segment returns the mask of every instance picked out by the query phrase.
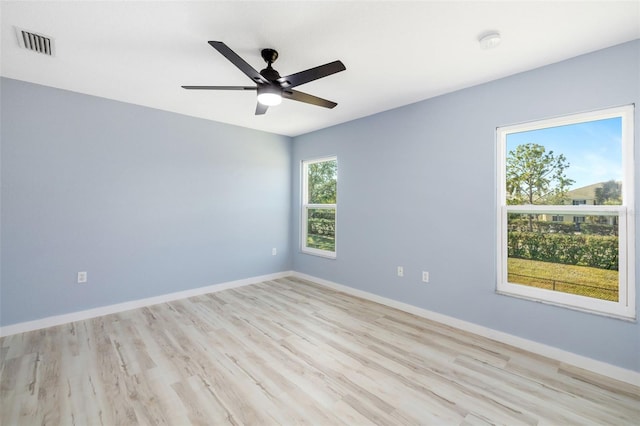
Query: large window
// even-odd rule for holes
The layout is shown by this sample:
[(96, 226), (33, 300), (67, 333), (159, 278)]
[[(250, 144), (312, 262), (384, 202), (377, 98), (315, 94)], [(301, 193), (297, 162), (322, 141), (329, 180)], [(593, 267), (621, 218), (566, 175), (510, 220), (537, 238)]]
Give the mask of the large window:
[(622, 318), (635, 318), (634, 192), (633, 133), (633, 105), (553, 119), (497, 128), (498, 154), (498, 292), (506, 294)]
[(302, 201), (302, 237), (301, 246), (303, 252), (331, 258), (336, 258), (336, 223), (337, 201), (337, 161), (335, 157), (304, 161), (302, 165), (303, 188)]

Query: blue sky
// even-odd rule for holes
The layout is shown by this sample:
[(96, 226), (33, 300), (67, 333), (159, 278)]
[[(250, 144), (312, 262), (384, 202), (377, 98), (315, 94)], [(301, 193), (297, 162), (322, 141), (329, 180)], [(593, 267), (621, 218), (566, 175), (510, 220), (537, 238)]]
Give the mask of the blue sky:
[(532, 143), (543, 145), (547, 152), (552, 151), (556, 154), (563, 153), (570, 165), (565, 171), (566, 176), (575, 181), (571, 188), (573, 189), (588, 185), (613, 179), (618, 181), (622, 180), (621, 117), (593, 121), (511, 134), (507, 135), (507, 154), (517, 146), (523, 144)]

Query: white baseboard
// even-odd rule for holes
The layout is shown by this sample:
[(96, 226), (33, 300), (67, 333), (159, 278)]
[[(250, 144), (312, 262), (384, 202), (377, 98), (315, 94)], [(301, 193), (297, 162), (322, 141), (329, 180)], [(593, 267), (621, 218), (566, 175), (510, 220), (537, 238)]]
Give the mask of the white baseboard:
[(21, 333), (93, 318), (139, 308), (201, 295), (244, 286), (270, 280), (281, 278), (292, 275), (292, 271), (286, 271), (277, 273), (259, 276), (228, 282), (172, 293), (136, 300), (60, 315), (48, 317), (36, 320), (9, 325), (0, 328), (0, 337)]
[(312, 276), (294, 271), (292, 276), (314, 282), (339, 291), (391, 307), (434, 321), (465, 331), (503, 343), (540, 355), (620, 381), (640, 387), (640, 372), (633, 371), (547, 345), (452, 317), (431, 311), (408, 304)]

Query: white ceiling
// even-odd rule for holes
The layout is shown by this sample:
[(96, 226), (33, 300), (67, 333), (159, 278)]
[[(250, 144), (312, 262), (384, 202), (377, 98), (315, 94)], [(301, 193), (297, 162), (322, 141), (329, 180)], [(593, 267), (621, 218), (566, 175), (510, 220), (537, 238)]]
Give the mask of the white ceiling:
[[(161, 2), (26, 1), (1, 3), (2, 47), (0, 70), (2, 76), (289, 136), (298, 135), (573, 57), (640, 37), (640, 1), (573, 1), (442, 1), (386, 2), (345, 1)], [(260, 56), (261, 48), (274, 47), (281, 54), (274, 66), (283, 76), (339, 59), (348, 70), (296, 88), (339, 103), (332, 110), (286, 100), (263, 116), (255, 116), (255, 92), (186, 91), (180, 85), (251, 85), (251, 81), (206, 42), (211, 39), (225, 42), (258, 71), (265, 66)], [(55, 38), (55, 57), (49, 57), (18, 48), (14, 26)], [(499, 30), (504, 40), (495, 50), (480, 50), (477, 37), (489, 30)]]

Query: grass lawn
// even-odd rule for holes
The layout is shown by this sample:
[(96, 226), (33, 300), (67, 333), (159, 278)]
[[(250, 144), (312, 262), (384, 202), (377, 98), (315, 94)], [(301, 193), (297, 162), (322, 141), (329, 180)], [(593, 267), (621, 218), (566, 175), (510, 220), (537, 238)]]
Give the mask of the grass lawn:
[(582, 295), (600, 299), (618, 301), (618, 270), (607, 270), (582, 266), (569, 265), (513, 258), (508, 258), (508, 266), (509, 282), (536, 287), (550, 289), (562, 292)]
[(314, 234), (307, 236), (307, 247), (331, 251), (335, 251), (335, 237), (328, 237), (320, 235)]

